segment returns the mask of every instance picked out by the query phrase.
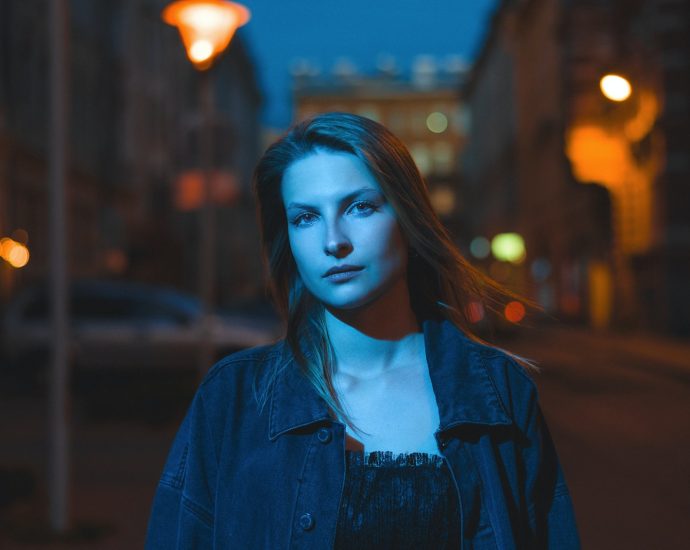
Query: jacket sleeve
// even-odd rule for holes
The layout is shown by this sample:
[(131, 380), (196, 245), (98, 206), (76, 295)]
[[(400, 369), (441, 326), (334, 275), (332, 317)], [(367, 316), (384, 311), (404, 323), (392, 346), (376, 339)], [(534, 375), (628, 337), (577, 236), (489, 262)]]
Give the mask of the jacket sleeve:
[(213, 490), (217, 468), (215, 449), (209, 430), (201, 393), (197, 393), (175, 438), (159, 481), (152, 508), (148, 526), (145, 548), (149, 550), (162, 549), (168, 550), (200, 548), (211, 548), (213, 536)]
[(526, 505), (529, 525), (530, 548), (543, 548), (563, 550), (580, 548), (580, 542), (570, 495), (549, 430), (538, 402), (536, 389), (532, 385), (527, 410), (525, 429), (526, 443), (522, 448), (522, 459), (524, 468)]

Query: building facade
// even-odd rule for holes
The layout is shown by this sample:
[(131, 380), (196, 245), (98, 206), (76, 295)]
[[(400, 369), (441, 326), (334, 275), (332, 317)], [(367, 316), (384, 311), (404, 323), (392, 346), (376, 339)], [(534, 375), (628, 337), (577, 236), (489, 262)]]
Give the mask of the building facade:
[(337, 111), (355, 113), (382, 123), (405, 143), (429, 186), (433, 205), (458, 241), (464, 231), (462, 213), (463, 203), (458, 161), (465, 142), (466, 113), (459, 99), (458, 87), (465, 74), (461, 67), (441, 69), (433, 58), (421, 56), (416, 59), (409, 76), (404, 77), (394, 70), (381, 70), (378, 74), (366, 75), (337, 66), (331, 74), (312, 73), (306, 68), (295, 72), (293, 83), (295, 103), (295, 120), (301, 120), (318, 113)]
[[(478, 207), (473, 221), (476, 231), (490, 234), (510, 228), (524, 235), (528, 247), (524, 271), (525, 288), (542, 301), (548, 312), (601, 327), (611, 326), (649, 328), (673, 334), (687, 334), (689, 327), (690, 294), (679, 281), (688, 279), (690, 212), (676, 205), (687, 197), (688, 189), (679, 182), (688, 176), (688, 91), (687, 20), (681, 17), (681, 2), (595, 2), (551, 0), (504, 0), (497, 11), (486, 43), (464, 91), (473, 123), (467, 150), (467, 179)], [(626, 77), (633, 92), (623, 100), (613, 101), (604, 96), (600, 87), (601, 78), (610, 73)]]
[[(118, 277), (176, 286), (192, 292), (197, 291), (199, 203), (199, 195), (200, 137), (199, 76), (187, 60), (177, 30), (164, 24), (159, 14), (167, 2), (160, 0), (129, 0), (122, 2), (91, 2), (81, 0), (69, 2), (68, 87), (68, 167), (66, 185), (70, 277)], [(15, 269), (0, 260), (4, 301), (21, 285), (46, 278), (48, 267), (48, 152), (49, 95), (48, 14), (30, 2), (10, 1), (0, 5), (0, 238), (19, 232), (28, 236), (31, 259), (23, 269)], [(248, 48), (240, 31), (212, 72), (215, 101), (213, 118), (215, 147), (213, 162), (218, 188), (214, 194), (218, 220), (217, 300), (228, 303), (262, 291), (258, 236), (250, 190), (252, 167), (260, 153), (258, 114), (261, 101)]]

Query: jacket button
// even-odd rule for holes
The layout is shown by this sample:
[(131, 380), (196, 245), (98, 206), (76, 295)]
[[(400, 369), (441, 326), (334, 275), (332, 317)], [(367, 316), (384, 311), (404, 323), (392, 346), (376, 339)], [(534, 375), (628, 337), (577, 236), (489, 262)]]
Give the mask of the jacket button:
[(320, 428), (317, 433), (317, 437), (320, 442), (324, 444), (326, 444), (330, 442), (332, 438), (332, 435), (330, 430), (326, 428)]
[(311, 530), (314, 526), (314, 519), (310, 513), (304, 513), (299, 519), (299, 524), (302, 529), (306, 531)]

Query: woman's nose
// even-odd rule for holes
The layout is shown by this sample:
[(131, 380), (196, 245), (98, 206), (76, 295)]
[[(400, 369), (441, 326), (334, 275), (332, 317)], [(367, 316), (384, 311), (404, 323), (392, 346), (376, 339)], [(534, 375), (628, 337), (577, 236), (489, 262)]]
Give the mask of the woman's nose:
[(350, 240), (340, 227), (338, 223), (334, 222), (329, 224), (328, 224), (324, 250), (326, 254), (338, 257), (346, 256), (351, 251), (352, 247)]

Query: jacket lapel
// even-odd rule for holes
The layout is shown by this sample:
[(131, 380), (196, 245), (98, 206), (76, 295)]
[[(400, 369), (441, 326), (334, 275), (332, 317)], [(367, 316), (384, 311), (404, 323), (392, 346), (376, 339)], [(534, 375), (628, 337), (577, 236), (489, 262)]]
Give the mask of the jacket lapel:
[(510, 425), (511, 421), (500, 399), (481, 353), (481, 346), (472, 341), (449, 321), (426, 320), (423, 324), (427, 362), (440, 416), (440, 431), (444, 431), (463, 424), (488, 425)]

